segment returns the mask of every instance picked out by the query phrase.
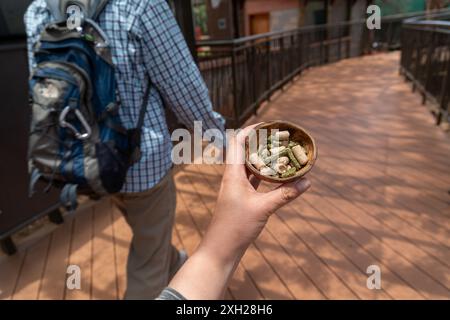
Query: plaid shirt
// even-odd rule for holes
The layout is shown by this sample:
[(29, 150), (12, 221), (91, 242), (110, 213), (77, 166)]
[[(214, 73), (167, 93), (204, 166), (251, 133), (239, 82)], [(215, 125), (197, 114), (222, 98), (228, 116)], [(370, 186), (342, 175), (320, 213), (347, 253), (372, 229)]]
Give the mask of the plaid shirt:
[[(121, 103), (120, 116), (125, 127), (132, 128), (136, 125), (146, 87), (150, 85), (150, 94), (142, 138), (142, 159), (129, 170), (123, 192), (140, 192), (155, 186), (168, 172), (172, 166), (171, 155), (172, 144), (165, 117), (163, 99), (183, 124), (192, 130), (194, 121), (202, 121), (203, 129), (216, 128), (224, 131), (224, 119), (213, 111), (207, 88), (191, 56), (181, 32), (168, 4), (163, 0), (111, 0), (100, 15), (97, 22), (109, 38), (111, 44), (113, 60), (116, 67), (116, 80)], [(30, 68), (35, 66), (32, 49), (45, 25), (52, 21), (52, 16), (47, 8), (45, 0), (35, 0), (29, 7), (25, 15), (25, 22), (28, 39), (28, 47)]]

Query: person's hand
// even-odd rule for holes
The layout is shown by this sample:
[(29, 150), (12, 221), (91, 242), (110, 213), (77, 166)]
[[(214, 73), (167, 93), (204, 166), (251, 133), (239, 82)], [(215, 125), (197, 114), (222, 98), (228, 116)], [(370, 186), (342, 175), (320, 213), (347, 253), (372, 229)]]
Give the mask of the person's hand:
[(310, 187), (310, 182), (305, 178), (298, 181), (282, 185), (267, 193), (256, 192), (260, 180), (253, 176), (249, 176), (248, 172), (243, 164), (245, 155), (245, 140), (255, 125), (246, 128), (230, 139), (227, 151), (227, 164), (223, 178), (221, 187), (216, 205), (215, 214), (202, 244), (210, 250), (221, 253), (221, 259), (228, 261), (240, 256), (257, 237), (263, 229), (269, 218), (276, 210), (295, 199)]
[(184, 265), (171, 282), (169, 286), (176, 290), (189, 299), (218, 299), (222, 297), (228, 281), (248, 246), (255, 240), (263, 229), (271, 215), (278, 209), (298, 197), (310, 187), (310, 182), (306, 179), (302, 179), (296, 182), (282, 185), (272, 191), (265, 193), (256, 192), (260, 181), (253, 176), (249, 177), (244, 164), (245, 144), (245, 139), (255, 126), (245, 128), (233, 137), (229, 137), (229, 144), (227, 150), (227, 164), (217, 202), (214, 216), (202, 241), (195, 253)]

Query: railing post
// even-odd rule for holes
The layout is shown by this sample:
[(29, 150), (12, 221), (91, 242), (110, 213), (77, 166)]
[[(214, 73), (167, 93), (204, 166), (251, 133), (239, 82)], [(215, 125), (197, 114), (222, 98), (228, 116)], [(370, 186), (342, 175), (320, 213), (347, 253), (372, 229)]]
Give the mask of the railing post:
[(306, 63), (308, 67), (309, 68), (311, 61), (311, 34), (312, 32), (310, 31), (305, 34), (307, 34), (307, 38), (305, 49), (306, 51), (304, 56), (305, 56)]
[(430, 73), (432, 72), (431, 63), (432, 57), (435, 47), (434, 48), (435, 43), (434, 42), (435, 38), (435, 34), (434, 32), (429, 36), (431, 37), (430, 42), (428, 46), (426, 68), (425, 72), (424, 91), (422, 95), (422, 104), (426, 104), (426, 97), (427, 97), (426, 93), (428, 89), (430, 77)]
[(320, 48), (319, 61), (319, 65), (322, 65), (324, 62), (325, 61), (324, 56), (324, 46), (325, 36), (325, 32), (322, 30), (319, 35), (320, 41)]
[[(257, 93), (257, 82), (258, 80), (255, 73), (260, 72), (257, 67), (257, 61), (256, 63), (257, 57), (256, 50), (257, 50), (255, 41), (254, 43), (253, 41), (251, 47), (246, 50), (250, 50), (251, 61), (252, 67), (252, 71), (250, 75), (252, 77), (251, 81), (252, 85), (252, 96), (253, 102), (257, 101), (258, 100)], [(257, 108), (256, 104), (254, 107), (254, 114), (256, 114)]]
[[(280, 61), (280, 72), (279, 70), (280, 76), (280, 80), (283, 79), (284, 79), (285, 73), (284, 71), (285, 67), (285, 62), (284, 43), (284, 38), (282, 35), (279, 40), (280, 42), (280, 52), (279, 50), (280, 58), (282, 58), (277, 60)], [(283, 86), (282, 89), (283, 91)]]
[(302, 37), (300, 32), (297, 32), (297, 41), (298, 47), (297, 45), (298, 51), (298, 66), (297, 66), (301, 72), (302, 68), (301, 67), (303, 63), (303, 54), (302, 45), (303, 37)]
[[(401, 52), (400, 65), (399, 75), (401, 75), (405, 72), (401, 71), (405, 68), (405, 64), (406, 52), (408, 50), (408, 46), (406, 42), (406, 38), (403, 37), (403, 33), (402, 31), (401, 40), (400, 40), (402, 44), (401, 48)], [(403, 26), (400, 27), (403, 28)]]
[(350, 39), (345, 42), (347, 43), (346, 50), (346, 58), (350, 58), (350, 53), (352, 45), (352, 40), (353, 38), (351, 32), (353, 26), (348, 26), (348, 39)]
[(297, 37), (297, 45), (295, 46), (295, 50), (297, 57), (297, 67), (300, 71), (300, 68), (302, 64), (302, 39), (299, 32), (296, 33)]
[(374, 30), (369, 30), (368, 33), (368, 44), (367, 42), (368, 49), (368, 53), (371, 54), (372, 54), (373, 48), (373, 44), (374, 34)]
[(386, 41), (387, 45), (387, 49), (389, 50), (391, 42), (392, 32), (392, 26), (394, 22), (393, 23), (392, 21), (388, 23), (387, 37)]
[(267, 101), (270, 101), (270, 96), (271, 96), (269, 90), (270, 92), (271, 87), (271, 40), (269, 39), (267, 39), (267, 92), (269, 92), (268, 94), (267, 97)]
[(233, 97), (233, 102), (234, 118), (234, 122), (233, 127), (236, 128), (240, 127), (240, 114), (238, 105), (237, 88), (237, 71), (236, 50), (236, 46), (233, 42), (232, 47), (232, 67)]
[(416, 43), (417, 43), (416, 48), (416, 56), (415, 67), (413, 73), (412, 72), (413, 76), (412, 93), (416, 91), (416, 82), (418, 77), (418, 73), (420, 68), (419, 63), (420, 65), (420, 55), (421, 47), (422, 43), (421, 43), (423, 32), (419, 31), (417, 36)]
[[(297, 61), (295, 53), (296, 51), (296, 42), (295, 40), (296, 38), (293, 32), (291, 35), (290, 48), (289, 53), (290, 51), (290, 64), (289, 73), (292, 73), (294, 69), (295, 70), (297, 69), (298, 59)], [(292, 76), (292, 80), (294, 77), (295, 76)]]
[(341, 38), (342, 40), (341, 35), (339, 31), (338, 38), (339, 36), (338, 41), (338, 61), (342, 60), (341, 59), (341, 51), (342, 50), (341, 43)]
[(448, 105), (450, 98), (449, 86), (450, 82), (450, 57), (448, 53), (447, 54), (446, 69), (446, 73), (441, 90), (441, 98), (438, 115), (437, 114), (436, 125), (440, 125), (443, 117), (448, 118)]

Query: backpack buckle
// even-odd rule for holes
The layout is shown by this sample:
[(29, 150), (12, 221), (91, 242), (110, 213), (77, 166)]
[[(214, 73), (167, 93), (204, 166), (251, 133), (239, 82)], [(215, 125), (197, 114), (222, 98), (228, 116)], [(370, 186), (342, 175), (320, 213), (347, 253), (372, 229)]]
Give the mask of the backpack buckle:
[[(71, 108), (70, 106), (66, 106), (62, 111), (59, 118), (59, 123), (62, 128), (66, 128), (72, 131), (76, 138), (80, 140), (84, 140), (88, 139), (91, 135), (92, 134), (92, 130), (91, 128), (82, 114), (78, 109)], [(75, 115), (79, 120), (83, 127), (85, 131), (84, 133), (79, 132), (74, 126), (66, 121), (66, 118), (68, 114), (71, 110), (73, 110)]]

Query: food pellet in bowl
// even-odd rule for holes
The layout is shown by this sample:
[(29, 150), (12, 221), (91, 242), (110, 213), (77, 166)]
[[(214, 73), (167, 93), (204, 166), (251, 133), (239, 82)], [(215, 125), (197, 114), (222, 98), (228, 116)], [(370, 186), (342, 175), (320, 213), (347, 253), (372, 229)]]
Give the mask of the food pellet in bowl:
[(292, 177), (308, 163), (308, 157), (306, 149), (302, 146), (302, 142), (290, 140), (291, 135), (287, 129), (283, 131), (279, 131), (270, 136), (266, 141), (261, 141), (258, 146), (258, 152), (250, 155), (249, 158), (250, 163), (264, 176), (269, 176), (283, 178)]
[(292, 151), (295, 157), (301, 165), (305, 165), (308, 161), (308, 159), (306, 151), (301, 145), (297, 145), (293, 147), (292, 146)]

